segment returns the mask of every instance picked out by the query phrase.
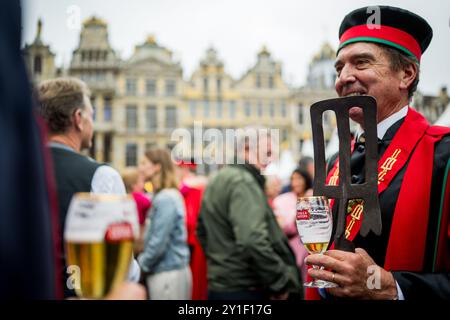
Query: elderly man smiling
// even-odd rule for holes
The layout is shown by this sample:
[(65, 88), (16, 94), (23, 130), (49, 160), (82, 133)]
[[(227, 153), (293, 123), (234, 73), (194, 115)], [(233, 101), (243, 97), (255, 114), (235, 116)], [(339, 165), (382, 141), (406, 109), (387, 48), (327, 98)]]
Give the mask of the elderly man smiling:
[[(335, 64), (337, 75), (335, 86), (339, 96), (370, 95), (377, 99), (377, 115), (379, 195), (383, 229), (380, 236), (371, 233), (365, 238), (359, 234), (359, 224), (365, 213), (360, 217), (351, 214), (354, 208), (362, 202), (357, 199), (349, 203), (346, 232), (347, 238), (355, 243), (356, 253), (331, 250), (322, 255), (312, 255), (307, 258), (307, 264), (325, 266), (325, 270), (309, 269), (309, 275), (315, 278), (336, 282), (340, 287), (329, 289), (320, 295), (359, 299), (389, 299), (450, 298), (450, 257), (448, 232), (449, 220), (449, 200), (450, 196), (448, 179), (450, 148), (450, 128), (430, 126), (423, 116), (408, 105), (418, 83), (421, 56), (429, 45), (432, 37), (432, 29), (424, 19), (413, 13), (399, 8), (381, 6), (375, 8), (379, 12), (380, 24), (368, 24), (374, 12), (366, 8), (358, 9), (348, 14), (344, 19), (339, 30), (340, 44)], [(360, 133), (357, 137), (351, 159), (352, 184), (364, 183), (365, 152), (364, 133)], [(350, 117), (364, 128), (362, 109), (355, 106), (349, 110)], [(328, 181), (336, 172), (338, 160), (335, 156), (330, 160)], [(316, 289), (308, 289), (307, 297), (311, 298), (318, 297)], [(336, 203), (333, 208), (334, 215), (338, 211)]]

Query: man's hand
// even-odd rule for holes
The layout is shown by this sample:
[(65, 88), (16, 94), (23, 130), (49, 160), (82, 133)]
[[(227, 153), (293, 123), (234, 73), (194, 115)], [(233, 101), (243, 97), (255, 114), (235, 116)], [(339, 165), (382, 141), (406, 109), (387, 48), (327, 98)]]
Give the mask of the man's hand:
[(372, 258), (368, 255), (366, 251), (358, 247), (353, 253), (337, 250), (331, 250), (326, 252), (322, 255), (317, 254), (311, 255), (306, 258), (306, 263), (309, 265), (323, 266), (324, 268), (332, 271), (313, 269), (308, 270), (309, 275), (315, 278), (327, 281), (332, 281), (340, 286), (336, 288), (329, 289), (329, 293), (338, 297), (356, 299), (382, 299), (389, 300), (397, 298), (397, 290), (396, 283), (391, 273), (376, 265)]
[(111, 292), (105, 297), (105, 300), (146, 300), (147, 296), (145, 288), (141, 285), (135, 283), (127, 282), (118, 286)]

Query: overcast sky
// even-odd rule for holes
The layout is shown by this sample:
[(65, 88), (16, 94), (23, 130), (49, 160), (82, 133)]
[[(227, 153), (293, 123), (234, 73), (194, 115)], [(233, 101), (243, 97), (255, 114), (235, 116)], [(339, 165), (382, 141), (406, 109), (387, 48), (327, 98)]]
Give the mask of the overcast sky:
[(142, 43), (149, 34), (154, 34), (159, 44), (168, 48), (174, 52), (176, 58), (181, 61), (184, 71), (184, 77), (188, 78), (196, 67), (208, 47), (212, 45), (217, 49), (220, 57), (224, 61), (226, 71), (237, 79), (256, 62), (256, 55), (263, 45), (267, 46), (275, 59), (282, 62), (285, 80), (294, 86), (304, 85), (309, 62), (324, 41), (328, 41), (336, 48), (338, 41), (338, 29), (343, 16), (352, 10), (366, 5), (387, 4), (403, 7), (420, 15), (428, 21), (434, 30), (434, 36), (430, 46), (422, 59), (422, 71), (419, 89), (426, 94), (436, 94), (443, 85), (450, 87), (450, 0), (371, 1), (349, 0), (317, 0), (313, 1), (291, 0), (108, 0), (24, 0), (24, 42), (30, 43), (35, 36), (37, 20), (40, 16), (43, 20), (43, 39), (57, 55), (57, 64), (69, 64), (72, 52), (77, 46), (79, 39), (79, 32), (76, 28), (76, 11), (79, 7), (81, 21), (94, 14), (106, 20), (108, 24), (110, 44), (123, 58), (127, 58), (132, 54), (135, 45)]

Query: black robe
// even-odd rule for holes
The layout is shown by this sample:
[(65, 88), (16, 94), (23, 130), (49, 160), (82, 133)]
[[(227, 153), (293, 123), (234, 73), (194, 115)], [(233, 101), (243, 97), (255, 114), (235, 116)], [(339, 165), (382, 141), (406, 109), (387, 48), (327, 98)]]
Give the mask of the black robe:
[[(393, 272), (394, 277), (401, 289), (405, 299), (434, 298), (450, 299), (450, 269), (445, 273), (432, 273), (433, 257), (438, 227), (439, 210), (442, 192), (442, 185), (447, 162), (450, 157), (450, 135), (447, 135), (435, 145), (431, 192), (430, 199), (430, 210), (423, 273), (403, 272)], [(353, 241), (356, 247), (364, 248), (379, 266), (384, 265), (394, 212), (404, 175), (409, 162), (409, 159), (402, 169), (398, 172), (384, 192), (379, 195), (382, 223), (382, 234), (378, 236), (371, 232), (365, 238), (358, 234)], [(364, 146), (356, 141), (351, 160), (352, 183), (364, 183)], [(380, 160), (398, 130), (403, 123), (405, 117), (391, 126), (387, 131), (382, 140), (378, 141), (378, 160)], [(332, 169), (337, 158), (337, 154), (330, 158), (328, 169)], [(338, 206), (338, 202), (333, 207), (335, 222)], [(415, 244), (404, 244), (406, 246)]]

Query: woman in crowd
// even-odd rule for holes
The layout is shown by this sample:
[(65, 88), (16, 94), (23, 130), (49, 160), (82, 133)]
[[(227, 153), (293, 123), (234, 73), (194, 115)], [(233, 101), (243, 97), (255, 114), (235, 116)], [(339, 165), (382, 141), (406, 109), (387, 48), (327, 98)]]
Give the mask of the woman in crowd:
[(185, 218), (185, 208), (183, 198), (178, 190), (178, 184), (175, 177), (174, 167), (169, 152), (163, 149), (152, 149), (146, 152), (146, 157), (141, 166), (146, 177), (151, 181), (154, 188), (154, 195), (149, 215), (149, 224), (144, 237), (144, 251), (138, 256), (138, 261), (143, 271), (147, 274), (146, 281), (150, 299), (155, 300), (168, 299), (185, 300), (191, 298), (192, 282), (191, 271), (189, 267), (189, 251), (187, 243), (187, 236)]
[(306, 279), (307, 271), (306, 265), (304, 264), (304, 260), (308, 254), (301, 241), (296, 226), (296, 205), (298, 197), (308, 196), (312, 195), (312, 180), (308, 173), (305, 170), (297, 168), (292, 172), (290, 180), (290, 192), (284, 193), (275, 198), (273, 202), (274, 208), (274, 212), (281, 227), (289, 239), (289, 243), (296, 256), (297, 265), (301, 272), (303, 279)]
[(138, 217), (139, 225), (140, 229), (139, 238), (135, 240), (134, 247), (134, 251), (135, 255), (141, 254), (143, 248), (145, 221), (148, 212), (151, 206), (151, 198), (144, 193), (144, 179), (143, 174), (141, 174), (137, 167), (126, 167), (121, 173), (122, 179), (125, 185), (126, 191), (127, 193), (132, 195), (135, 201), (138, 213)]

